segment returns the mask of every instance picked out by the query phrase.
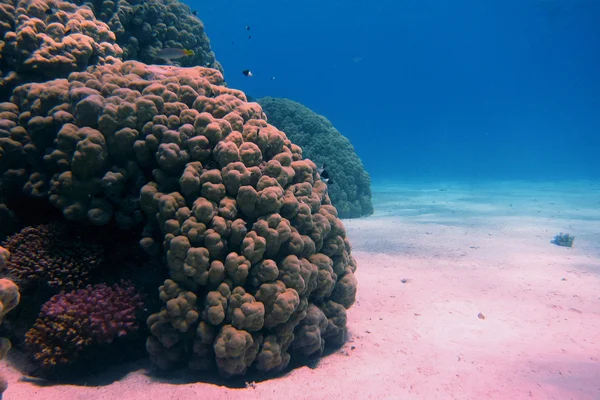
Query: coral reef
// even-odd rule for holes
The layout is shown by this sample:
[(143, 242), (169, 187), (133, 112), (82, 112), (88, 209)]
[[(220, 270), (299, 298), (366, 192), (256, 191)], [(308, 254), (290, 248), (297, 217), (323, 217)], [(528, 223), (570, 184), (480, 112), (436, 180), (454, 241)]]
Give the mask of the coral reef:
[[(18, 286), (10, 280), (6, 279), (0, 279), (0, 323), (2, 323), (4, 316), (18, 305), (20, 300), (20, 295)], [(11, 347), (11, 342), (6, 338), (0, 336), (0, 360), (4, 359)], [(2, 247), (0, 247), (0, 269), (9, 257), (10, 253)], [(0, 399), (2, 398), (2, 394), (6, 391), (8, 385), (4, 376), (0, 375)]]
[(20, 296), (19, 289), (15, 283), (10, 280), (6, 279), (0, 279), (0, 323), (2, 322), (2, 318), (10, 311), (16, 307), (20, 300)]
[(223, 72), (221, 65), (216, 61), (215, 56), (210, 46), (210, 42), (204, 30), (204, 26), (201, 20), (190, 12), (190, 8), (185, 4), (177, 0), (121, 0), (116, 2), (100, 0), (72, 0), (77, 4), (90, 6), (94, 12), (97, 18), (107, 23), (111, 30), (116, 34), (117, 42), (124, 50), (123, 59), (141, 61), (147, 64), (164, 64), (165, 60), (157, 59), (157, 53), (164, 48), (180, 48), (194, 51), (194, 55), (176, 61), (182, 66), (200, 66), (213, 68)]
[[(301, 149), (289, 141), (284, 133), (266, 123), (264, 114), (257, 103), (247, 103), (244, 93), (221, 86), (224, 78), (214, 69), (147, 66), (137, 62), (119, 62), (71, 74), (69, 79), (24, 85), (14, 90), (13, 105), (0, 105), (19, 116), (10, 137), (21, 145), (22, 156), (14, 158), (11, 171), (19, 170), (24, 192), (48, 198), (69, 219), (100, 225), (113, 221), (126, 227), (122, 220), (140, 221), (138, 209), (147, 215), (142, 247), (154, 255), (164, 247), (171, 277), (160, 290), (164, 309), (147, 320), (152, 333), (147, 347), (155, 363), (165, 367), (187, 363), (191, 368), (206, 368), (212, 359), (224, 376), (244, 373), (253, 364), (262, 371), (282, 370), (290, 360), (290, 346), (302, 355), (319, 354), (325, 342), (340, 343), (345, 338), (345, 310), (355, 301), (356, 283), (353, 273), (356, 267), (343, 226), (312, 161), (301, 159)], [(308, 314), (316, 314), (317, 329), (311, 325), (295, 330)], [(310, 340), (320, 346), (299, 344)], [(46, 102), (37, 98), (43, 91)]]
[(78, 7), (70, 2), (59, 0), (1, 0), (0, 8), (0, 99), (5, 98), (15, 84), (28, 80), (50, 79), (67, 76), (71, 72), (85, 69), (89, 65), (101, 64), (113, 61), (117, 58), (121, 58), (123, 51), (116, 43), (116, 36), (105, 23), (96, 20), (92, 11), (87, 7)]
[[(346, 312), (356, 298), (355, 262), (345, 230), (314, 162), (302, 157), (302, 149), (267, 121), (260, 104), (248, 102), (245, 93), (227, 87), (219, 69), (200, 21), (190, 14), (188, 7), (174, 0), (81, 2), (2, 0), (0, 12), (11, 17), (2, 26), (4, 37), (0, 50), (21, 49), (20, 35), (33, 32), (35, 43), (23, 56), (2, 60), (3, 75), (9, 66), (24, 78), (31, 58), (61, 62), (60, 56), (42, 46), (55, 44), (57, 49), (66, 49), (65, 37), (79, 35), (85, 54), (79, 59), (75, 50), (75, 63), (61, 64), (37, 79), (60, 78), (23, 84), (13, 89), (9, 102), (0, 103), (0, 188), (54, 207), (73, 225), (98, 229), (120, 229), (137, 235), (142, 249), (168, 267), (154, 272), (163, 283), (159, 290), (160, 305), (141, 328), (137, 323), (143, 303), (132, 286), (96, 284), (100, 277), (93, 272), (105, 257), (103, 246), (95, 247), (85, 240), (69, 239), (58, 222), (29, 227), (8, 238), (3, 245), (12, 253), (3, 270), (28, 292), (45, 285), (60, 293), (47, 300), (24, 342), (47, 375), (89, 359), (98, 346), (113, 346), (137, 330), (137, 335), (150, 331), (145, 346), (152, 360), (161, 368), (186, 366), (194, 370), (216, 369), (225, 377), (244, 374), (250, 367), (265, 373), (284, 370), (292, 358), (321, 356), (326, 345), (340, 345), (346, 338)], [(135, 61), (121, 61), (121, 57), (156, 62), (156, 53), (165, 46), (191, 49), (196, 55), (181, 60), (182, 65), (203, 65), (188, 68), (148, 65)], [(86, 43), (94, 49), (88, 59)]]
[(564, 247), (572, 247), (573, 245), (574, 239), (575, 237), (571, 235), (564, 233), (564, 235), (561, 231), (559, 234), (555, 236), (551, 243)]
[(181, 66), (205, 66), (223, 71), (221, 66), (216, 60), (201, 20), (190, 12), (189, 7), (177, 0), (134, 0), (117, 2), (98, 0), (83, 1), (79, 0), (0, 0), (0, 100), (6, 100), (15, 86), (22, 83), (65, 77), (73, 71), (83, 71), (87, 66), (113, 63), (116, 59), (137, 60), (150, 64), (167, 62), (156, 56), (162, 48), (180, 48), (192, 50), (194, 54), (178, 61)]
[(120, 338), (125, 338), (139, 329), (138, 316), (144, 305), (141, 296), (130, 283), (123, 282), (109, 286), (104, 284), (90, 285), (82, 289), (56, 295), (43, 305), (36, 323), (26, 334), (26, 346), (33, 355), (33, 359), (42, 367), (42, 372), (47, 374), (55, 372), (54, 370), (74, 363), (94, 346), (111, 343)]
[(92, 272), (102, 264), (105, 257), (105, 249), (99, 244), (69, 235), (68, 228), (62, 223), (56, 222), (26, 228), (8, 238), (2, 245), (10, 252), (11, 256), (4, 264), (0, 271), (16, 282), (23, 292), (34, 291), (46, 287), (56, 292), (63, 290), (70, 290), (84, 286), (89, 283)]
[(279, 129), (283, 130), (291, 141), (302, 148), (303, 156), (312, 160), (320, 165), (325, 163), (333, 184), (329, 184), (329, 195), (341, 218), (352, 218), (370, 215), (374, 212), (371, 200), (371, 183), (370, 178), (349, 140), (333, 127), (330, 121), (297, 102), (282, 98), (265, 97), (257, 100), (268, 117), (268, 121)]

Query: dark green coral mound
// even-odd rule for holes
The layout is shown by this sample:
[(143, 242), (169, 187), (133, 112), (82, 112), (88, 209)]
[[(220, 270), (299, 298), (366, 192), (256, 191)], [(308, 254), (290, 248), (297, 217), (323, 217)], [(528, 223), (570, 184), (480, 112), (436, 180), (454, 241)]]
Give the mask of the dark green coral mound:
[(373, 206), (371, 200), (371, 180), (362, 163), (349, 140), (333, 127), (330, 121), (299, 103), (282, 98), (265, 97), (257, 100), (267, 116), (269, 122), (285, 133), (291, 141), (301, 147), (303, 152), (303, 157), (313, 160), (318, 165), (325, 163), (333, 184), (329, 184), (329, 195), (333, 204), (336, 208), (340, 218), (355, 218), (369, 215), (373, 213)]

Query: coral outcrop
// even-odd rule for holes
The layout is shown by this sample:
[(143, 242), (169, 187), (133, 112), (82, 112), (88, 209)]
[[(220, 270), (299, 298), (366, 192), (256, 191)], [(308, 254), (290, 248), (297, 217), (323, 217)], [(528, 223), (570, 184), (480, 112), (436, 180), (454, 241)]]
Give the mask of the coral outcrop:
[(329, 195), (341, 218), (354, 218), (373, 214), (373, 206), (371, 200), (371, 180), (362, 163), (349, 140), (333, 127), (330, 121), (299, 103), (282, 98), (265, 97), (257, 100), (268, 117), (268, 121), (279, 129), (283, 130), (291, 141), (302, 148), (304, 156), (321, 165), (325, 163), (332, 182), (329, 186)]
[(5, 267), (10, 256), (10, 251), (5, 248), (1, 246), (0, 247), (0, 270), (4, 270)]
[[(20, 300), (20, 294), (18, 286), (10, 280), (6, 279), (0, 279), (0, 323), (1, 325), (4, 316), (18, 305)], [(0, 360), (4, 359), (11, 347), (11, 342), (6, 338), (0, 336)], [(0, 270), (10, 257), (10, 252), (4, 248), (0, 246)], [(7, 387), (7, 382), (4, 376), (0, 375), (0, 400)]]
[(56, 222), (22, 229), (19, 233), (10, 236), (2, 245), (10, 252), (11, 256), (0, 269), (2, 273), (17, 282), (22, 292), (34, 291), (47, 288), (51, 291), (70, 290), (82, 287), (88, 284), (93, 273), (102, 263), (105, 257), (105, 250), (102, 245), (71, 236), (63, 223)]
[(77, 6), (69, 2), (60, 0), (1, 0), (0, 8), (0, 99), (5, 98), (15, 84), (28, 80), (40, 80), (64, 77), (74, 71), (80, 71), (91, 65), (109, 63), (123, 56), (123, 51), (116, 43), (115, 33), (103, 22), (96, 19), (90, 8)]
[(111, 30), (116, 34), (117, 42), (124, 50), (123, 59), (141, 61), (147, 64), (164, 64), (165, 60), (158, 58), (157, 53), (164, 48), (180, 48), (194, 51), (193, 55), (176, 61), (182, 66), (200, 66), (213, 68), (223, 72), (221, 65), (216, 60), (202, 22), (197, 16), (193, 14), (187, 5), (177, 0), (122, 0), (118, 1), (90, 0), (72, 0), (75, 4), (91, 6), (97, 18), (107, 23)]
[(193, 55), (177, 61), (181, 66), (203, 66), (217, 69), (222, 72), (222, 67), (216, 60), (202, 22), (185, 4), (177, 0), (146, 0), (114, 1), (92, 0), (88, 1), (74, 0), (0, 0), (0, 100), (6, 100), (15, 86), (21, 83), (66, 77), (72, 71), (81, 71), (90, 66), (112, 63), (117, 59), (136, 60), (151, 64), (163, 64), (168, 62), (158, 57), (160, 50), (166, 48), (180, 48), (194, 51)]
[(75, 363), (93, 346), (111, 343), (115, 340), (125, 338), (139, 329), (139, 314), (144, 304), (141, 296), (130, 283), (122, 282), (109, 287), (105, 284), (89, 285), (85, 288), (56, 295), (43, 305), (38, 318), (33, 327), (26, 334), (26, 346), (44, 373), (52, 373), (61, 368)]
[(161, 311), (150, 316), (147, 322), (151, 333), (146, 346), (154, 363), (165, 368), (184, 365), (201, 370), (216, 367), (223, 376), (244, 374), (249, 367), (265, 372), (285, 369), (292, 355), (309, 356), (320, 355), (327, 343), (339, 345), (346, 335), (346, 310), (354, 303), (356, 291), (355, 264), (346, 233), (313, 161), (302, 159), (302, 149), (290, 141), (284, 133), (268, 123), (259, 103), (249, 103), (244, 93), (223, 86), (223, 75), (215, 69), (155, 66), (129, 61), (94, 67), (58, 80), (23, 85), (15, 89), (11, 102), (0, 104), (9, 123), (8, 157), (0, 174), (31, 196), (49, 200), (69, 220), (95, 225), (116, 224), (125, 229), (144, 224), (140, 245), (150, 254), (165, 256), (169, 277), (160, 288)]

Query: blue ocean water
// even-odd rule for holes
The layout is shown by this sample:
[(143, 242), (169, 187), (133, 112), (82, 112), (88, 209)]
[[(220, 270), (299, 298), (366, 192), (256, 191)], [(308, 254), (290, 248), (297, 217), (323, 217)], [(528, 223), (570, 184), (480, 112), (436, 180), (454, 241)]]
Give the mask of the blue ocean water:
[[(331, 120), (336, 128), (351, 140), (374, 181), (391, 180), (587, 179), (599, 178), (600, 169), (600, 0), (516, 0), (494, 1), (384, 0), (376, 2), (364, 0), (306, 0), (300, 1), (280, 0), (207, 2), (187, 0), (187, 4), (199, 11), (217, 58), (223, 64), (228, 83), (254, 97), (270, 96), (290, 98), (303, 104)], [(249, 68), (255, 76), (248, 78), (240, 72)]]

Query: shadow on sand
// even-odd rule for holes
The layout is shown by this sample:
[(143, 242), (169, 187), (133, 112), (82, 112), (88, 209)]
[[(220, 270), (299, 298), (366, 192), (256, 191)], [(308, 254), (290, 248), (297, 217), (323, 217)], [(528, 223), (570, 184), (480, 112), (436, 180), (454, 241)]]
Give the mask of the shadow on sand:
[(294, 356), (286, 369), (277, 373), (263, 373), (250, 368), (244, 376), (226, 378), (219, 376), (216, 371), (206, 372), (192, 371), (183, 368), (171, 371), (161, 371), (153, 365), (149, 358), (145, 357), (134, 361), (130, 361), (108, 367), (103, 371), (96, 371), (83, 375), (79, 374), (75, 377), (68, 377), (62, 376), (57, 378), (47, 379), (35, 376), (35, 368), (22, 352), (15, 350), (10, 352), (6, 359), (11, 365), (24, 374), (18, 381), (31, 383), (40, 387), (60, 385), (68, 385), (97, 387), (106, 386), (123, 379), (130, 374), (143, 374), (152, 381), (175, 385), (182, 385), (194, 383), (202, 383), (225, 387), (232, 389), (245, 389), (251, 384), (284, 377), (288, 375), (295, 369), (305, 367), (316, 369), (322, 359), (338, 351), (341, 347), (331, 348), (327, 347), (321, 357), (305, 358)]

